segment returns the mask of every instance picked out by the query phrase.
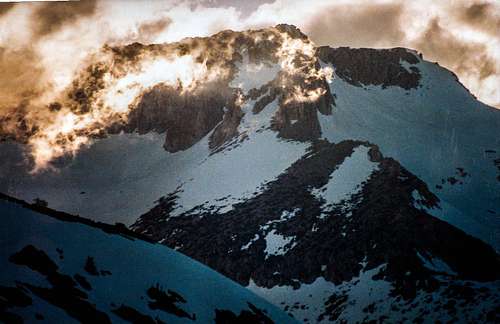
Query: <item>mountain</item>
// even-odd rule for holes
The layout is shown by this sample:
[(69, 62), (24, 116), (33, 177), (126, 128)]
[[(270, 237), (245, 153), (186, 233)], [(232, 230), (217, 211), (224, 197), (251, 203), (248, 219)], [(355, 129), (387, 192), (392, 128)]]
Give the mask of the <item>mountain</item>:
[(52, 210), (39, 204), (30, 205), (2, 194), (0, 198), (0, 208), (3, 223), (1, 231), (0, 317), (0, 321), (7, 323), (34, 322), (39, 319), (54, 322), (110, 323), (115, 322), (146, 323), (210, 323), (229, 323), (237, 321), (256, 323), (292, 323), (293, 319), (248, 291), (213, 271), (181, 254), (159, 245), (122, 227), (107, 225)]
[[(167, 82), (159, 82), (144, 90), (126, 119), (113, 122), (73, 159), (61, 158), (54, 163), (58, 170), (31, 174), (29, 164), (24, 163), (26, 150), (22, 137), (1, 144), (0, 190), (27, 200), (42, 198), (52, 207), (110, 223), (123, 222), (135, 231), (198, 260), (252, 290), (304, 322), (429, 321), (498, 322), (500, 292), (499, 223), (500, 205), (500, 138), (495, 135), (500, 127), (500, 112), (477, 101), (459, 82), (453, 73), (422, 58), (417, 52), (402, 48), (386, 49), (314, 48), (305, 35), (293, 26), (279, 25), (273, 28), (241, 32), (225, 31), (207, 38), (186, 39), (178, 43), (153, 45), (132, 44), (128, 46), (107, 49), (118, 72), (146, 57), (174, 52), (182, 57), (192, 55), (210, 69), (217, 70), (222, 77), (205, 79), (193, 90), (181, 91)], [(104, 67), (104, 72), (90, 73), (96, 68), (87, 68), (67, 93), (76, 112), (84, 114), (96, 99), (102, 76), (111, 67), (98, 61), (89, 67)], [(327, 75), (333, 69), (333, 80)]]

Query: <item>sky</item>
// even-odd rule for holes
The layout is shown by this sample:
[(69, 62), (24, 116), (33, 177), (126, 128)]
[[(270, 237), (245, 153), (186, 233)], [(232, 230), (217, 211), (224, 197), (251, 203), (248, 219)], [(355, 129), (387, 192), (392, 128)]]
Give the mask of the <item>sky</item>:
[(271, 26), (281, 23), (295, 24), (318, 45), (385, 48), (390, 47), (408, 47), (423, 53), (425, 59), (435, 61), (456, 73), (463, 84), (484, 103), (500, 108), (500, 1), (488, 0), (451, 1), (439, 0), (328, 0), (262, 0), (250, 1), (213, 0), (195, 1), (188, 0), (154, 1), (83, 0), (61, 3), (0, 3), (0, 99), (0, 111), (9, 107), (18, 106), (44, 94), (49, 87), (55, 91), (65, 87), (71, 82), (72, 76), (89, 54), (107, 44), (127, 44), (132, 42), (153, 43), (169, 42), (192, 36), (207, 36), (225, 29), (241, 30)]

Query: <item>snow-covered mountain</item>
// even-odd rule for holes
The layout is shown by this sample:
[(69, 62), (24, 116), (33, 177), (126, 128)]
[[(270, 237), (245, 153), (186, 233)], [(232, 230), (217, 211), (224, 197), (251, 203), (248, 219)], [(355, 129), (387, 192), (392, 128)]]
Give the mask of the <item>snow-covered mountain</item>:
[(0, 212), (2, 216), (0, 259), (2, 270), (0, 274), (0, 321), (6, 323), (35, 322), (40, 319), (52, 323), (60, 322), (103, 323), (119, 322), (144, 323), (232, 323), (238, 322), (259, 323), (292, 323), (293, 319), (262, 299), (205, 266), (175, 251), (142, 238), (125, 228), (102, 224), (49, 209), (39, 205), (30, 205), (3, 195), (0, 198)]
[[(392, 159), (383, 157), (377, 147), (367, 143), (347, 140), (334, 144), (324, 141), (315, 142), (301, 158), (252, 197), (228, 207), (197, 207), (176, 215), (179, 190), (160, 200), (158, 205), (139, 219), (132, 228), (199, 260), (270, 300), (303, 321), (344, 320), (351, 322), (390, 318), (390, 321), (429, 318), (443, 320), (485, 321), (499, 300), (500, 261), (498, 255), (490, 246), (443, 221), (430, 215), (426, 210), (439, 208), (439, 200), (424, 183)], [(470, 294), (462, 294), (465, 288)]]
[[(147, 46), (136, 44), (112, 50), (118, 62), (137, 59), (138, 53), (176, 49), (189, 52), (204, 43), (207, 57), (230, 71), (226, 77), (195, 92), (180, 95), (173, 88), (160, 84), (145, 92), (127, 122), (110, 126), (106, 135), (71, 159), (59, 159), (57, 172), (28, 173), (30, 166), (24, 163), (25, 146), (11, 141), (0, 145), (0, 191), (29, 200), (41, 197), (52, 207), (109, 223), (122, 222), (136, 231), (192, 257), (256, 292), (302, 321), (363, 321), (374, 320), (432, 322), (436, 320), (470, 322), (498, 320), (500, 293), (500, 239), (500, 135), (500, 111), (478, 102), (458, 81), (454, 74), (434, 63), (425, 61), (417, 52), (401, 48), (381, 50), (319, 47), (310, 55), (284, 64), (275, 54), (287, 47), (270, 36), (285, 33), (287, 42), (309, 44), (306, 36), (292, 26), (281, 25), (264, 30), (241, 32), (225, 31), (208, 38), (187, 39), (179, 43)], [(320, 72), (331, 68), (335, 71), (331, 83)], [(301, 74), (290, 74), (290, 65)]]

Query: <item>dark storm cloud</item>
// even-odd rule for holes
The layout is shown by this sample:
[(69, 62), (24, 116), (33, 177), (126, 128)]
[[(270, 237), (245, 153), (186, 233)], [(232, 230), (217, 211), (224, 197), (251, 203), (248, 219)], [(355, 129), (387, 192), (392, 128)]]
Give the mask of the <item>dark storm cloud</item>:
[(11, 9), (13, 8), (15, 3), (9, 2), (11, 3), (0, 3), (0, 17), (5, 14)]
[(483, 2), (479, 3), (475, 3), (471, 5), (466, 7), (462, 7), (457, 10), (457, 15), (460, 20), (472, 26), (489, 33), (494, 36), (498, 37), (500, 32), (500, 16), (495, 7), (491, 2)]
[[(65, 27), (76, 21), (81, 17), (90, 16), (95, 12), (96, 0), (83, 0), (81, 1), (37, 3), (22, 4), (32, 8), (31, 14), (32, 24), (32, 34), (26, 42), (13, 44), (8, 43), (0, 47), (0, 70), (2, 74), (0, 81), (0, 113), (3, 114), (26, 104), (47, 90), (47, 83), (44, 76), (44, 68), (40, 62), (41, 58), (35, 47), (39, 38), (61, 30)], [(0, 16), (4, 15), (13, 8), (13, 4), (1, 3), (0, 8)]]
[(311, 18), (305, 29), (313, 41), (321, 45), (362, 47), (375, 46), (393, 46), (401, 42), (404, 37), (404, 34), (401, 28), (401, 16), (403, 7), (399, 4), (387, 4), (375, 5), (370, 4), (366, 5), (351, 5), (333, 6), (326, 10), (319, 12), (316, 16)]
[(82, 0), (80, 1), (56, 2), (50, 2), (44, 3), (37, 7), (33, 14), (34, 29), (34, 33), (40, 36), (44, 36), (60, 30), (66, 25), (70, 24), (80, 18), (94, 14), (96, 7), (96, 0)]
[(41, 94), (43, 90), (42, 86), (40, 82), (44, 70), (38, 64), (38, 58), (32, 49), (28, 47), (20, 49), (8, 49), (0, 47), (0, 71), (2, 71), (2, 76), (0, 79), (0, 98), (2, 98), (0, 105), (0, 117), (5, 114), (12, 111), (22, 105), (27, 103), (36, 96)]
[(166, 18), (164, 19), (156, 20), (143, 23), (138, 27), (138, 31), (140, 35), (146, 35), (150, 38), (154, 37), (163, 31), (172, 23), (171, 19)]
[(494, 60), (488, 56), (486, 47), (482, 44), (462, 41), (455, 37), (448, 31), (442, 28), (437, 17), (431, 21), (426, 30), (413, 44), (419, 51), (423, 52), (424, 56), (432, 60), (436, 60), (444, 65), (449, 67), (458, 73), (476, 73), (481, 80), (497, 73), (496, 65)]

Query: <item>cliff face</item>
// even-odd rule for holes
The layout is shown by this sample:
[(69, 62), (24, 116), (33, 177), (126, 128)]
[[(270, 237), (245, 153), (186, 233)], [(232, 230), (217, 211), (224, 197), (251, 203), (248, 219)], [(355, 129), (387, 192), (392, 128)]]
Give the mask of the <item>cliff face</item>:
[(234, 107), (234, 96), (230, 89), (218, 87), (221, 90), (215, 91), (217, 85), (213, 85), (214, 88), (205, 88), (195, 93), (180, 94), (178, 90), (164, 86), (158, 86), (144, 94), (136, 108), (132, 111), (124, 129), (131, 132), (147, 133), (153, 131), (160, 133), (166, 133), (164, 148), (170, 152), (175, 152), (189, 148), (214, 129), (214, 127), (222, 121), (224, 114), (223, 107)]
[[(269, 81), (258, 84), (253, 88), (243, 91), (230, 81), (239, 74), (243, 74), (246, 63), (258, 68), (277, 65), (280, 58), (277, 53), (284, 42), (277, 35), (284, 34), (291, 39), (298, 39), (302, 42), (309, 42), (306, 36), (293, 26), (279, 25), (271, 29), (238, 33), (229, 31), (217, 34), (209, 38), (189, 39), (175, 45), (189, 54), (199, 47), (207, 49), (196, 60), (207, 61), (207, 65), (222, 67), (227, 75), (217, 81), (201, 85), (193, 91), (181, 92), (177, 89), (159, 85), (143, 94), (137, 106), (132, 111), (123, 128), (117, 127), (115, 131), (123, 129), (143, 133), (151, 131), (166, 132), (165, 150), (172, 152), (187, 149), (213, 130), (209, 140), (210, 149), (215, 150), (219, 149), (239, 135), (238, 127), (244, 113), (258, 114), (266, 105), (275, 100), (279, 101), (279, 108), (273, 118), (271, 127), (282, 138), (303, 141), (319, 138), (321, 134), (317, 113), (330, 114), (334, 103), (327, 81), (301, 74), (291, 75), (282, 70), (277, 70)], [(297, 57), (291, 64), (298, 69), (319, 71), (321, 67), (314, 57), (309, 58)], [(116, 49), (114, 53), (132, 60), (138, 51), (148, 51), (150, 47), (146, 47), (136, 44), (130, 48)], [(297, 87), (305, 91), (318, 91), (322, 93), (314, 100), (295, 100), (291, 97)], [(251, 113), (242, 110), (242, 104), (250, 100), (256, 101)], [(168, 51), (164, 49), (154, 48), (160, 51)]]
[(323, 62), (334, 64), (336, 75), (355, 86), (372, 85), (385, 87), (392, 86), (397, 86), (407, 90), (418, 87), (421, 76), (419, 70), (416, 66), (412, 66), (419, 62), (417, 55), (404, 48), (382, 49), (382, 50), (366, 48), (353, 49), (348, 47), (332, 48), (324, 46), (317, 48), (317, 55)]

